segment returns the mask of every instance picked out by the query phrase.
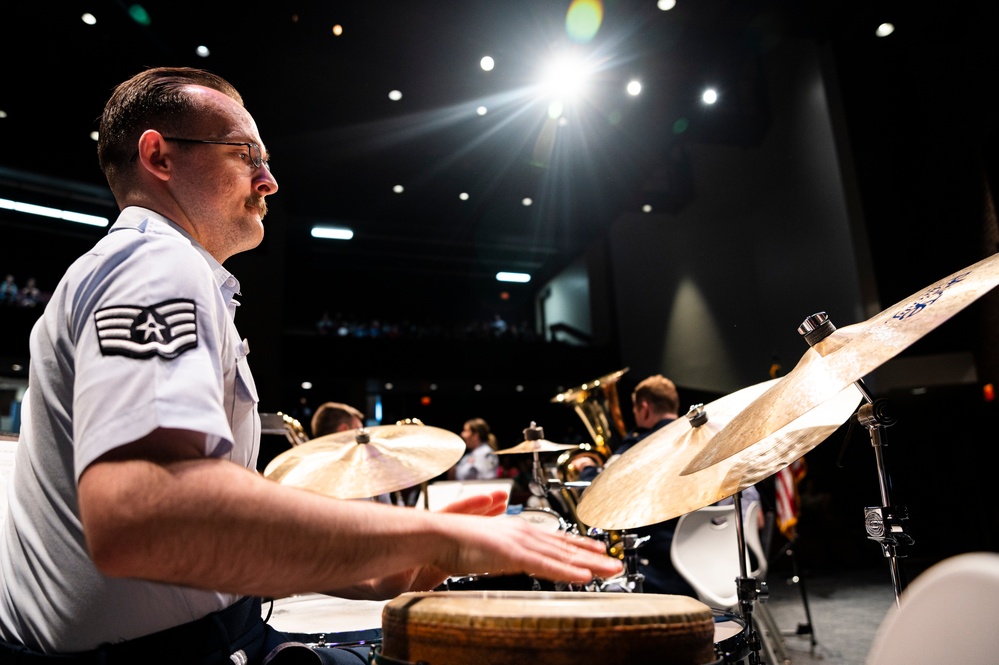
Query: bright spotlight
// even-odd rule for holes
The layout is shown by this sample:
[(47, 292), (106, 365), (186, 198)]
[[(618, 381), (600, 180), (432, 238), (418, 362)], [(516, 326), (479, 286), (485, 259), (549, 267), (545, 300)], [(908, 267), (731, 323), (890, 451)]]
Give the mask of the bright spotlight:
[(575, 98), (584, 91), (590, 71), (588, 67), (578, 58), (565, 57), (551, 64), (546, 71), (542, 83), (547, 94), (556, 99), (565, 100)]
[(549, 118), (555, 120), (560, 118), (564, 110), (564, 104), (559, 100), (555, 100), (549, 105), (548, 110), (548, 114)]
[(342, 227), (314, 226), (311, 230), (311, 236), (316, 238), (340, 240), (348, 240), (352, 239), (354, 234), (351, 229)]
[(463, 192), (459, 194), (459, 199), (463, 201), (467, 201), (469, 199), (469, 195), (467, 192)]
[(483, 106), (478, 106), (480, 107), (477, 107), (476, 111), (478, 115), (482, 116), (486, 115), (488, 111), (487, 107)]
[(885, 22), (879, 25), (876, 31), (876, 35), (879, 37), (885, 37), (893, 33), (895, 28), (892, 23)]
[(713, 89), (709, 88), (704, 91), (702, 95), (702, 101), (707, 104), (713, 104), (717, 101), (718, 97), (717, 91)]
[(480, 61), (481, 68), (485, 71), (491, 71), (494, 69), (495, 63), (494, 59), (489, 56), (484, 56)]
[(396, 184), (398, 185), (393, 186), (393, 192), (399, 194), (403, 193), (405, 188), (401, 185)]
[(627, 85), (626, 90), (629, 95), (636, 96), (640, 94), (642, 87), (641, 83), (635, 80), (631, 80)]
[(676, 4), (676, 0), (658, 0), (657, 5), (658, 9), (664, 11), (668, 11), (674, 8)]
[(516, 283), (526, 283), (530, 281), (531, 277), (530, 274), (513, 272), (497, 272), (496, 277), (497, 281)]
[(388, 95), (389, 99), (393, 101), (397, 101), (401, 99), (402, 95), (401, 91), (397, 90), (391, 90)]

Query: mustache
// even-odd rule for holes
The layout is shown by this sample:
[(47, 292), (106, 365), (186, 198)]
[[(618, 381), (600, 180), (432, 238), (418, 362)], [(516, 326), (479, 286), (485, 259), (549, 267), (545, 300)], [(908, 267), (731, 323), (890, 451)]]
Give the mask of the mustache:
[(256, 208), (259, 212), (261, 218), (262, 220), (267, 213), (267, 206), (266, 199), (261, 196), (253, 196), (248, 199), (246, 203), (247, 207)]

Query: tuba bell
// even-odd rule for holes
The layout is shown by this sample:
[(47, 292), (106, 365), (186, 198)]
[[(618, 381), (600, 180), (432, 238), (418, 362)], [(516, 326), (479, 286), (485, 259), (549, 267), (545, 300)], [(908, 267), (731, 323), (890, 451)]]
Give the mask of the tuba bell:
[(617, 390), (617, 382), (630, 368), (624, 368), (556, 395), (551, 401), (572, 407), (582, 420), (592, 439), (592, 443), (581, 443), (577, 449), (564, 452), (558, 458), (557, 474), (562, 486), (565, 499), (571, 502), (573, 510), (580, 497), (581, 489), (572, 485), (579, 480), (582, 468), (594, 466), (600, 471), (627, 433), (620, 406)]

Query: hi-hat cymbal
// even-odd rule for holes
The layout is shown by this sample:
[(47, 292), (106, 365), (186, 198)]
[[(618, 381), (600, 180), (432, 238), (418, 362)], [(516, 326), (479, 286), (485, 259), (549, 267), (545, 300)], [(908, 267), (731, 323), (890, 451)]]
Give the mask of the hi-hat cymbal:
[(544, 439), (534, 439), (532, 440), (526, 440), (510, 448), (494, 451), (498, 454), (519, 454), (539, 452), (552, 452), (561, 451), (578, 448), (578, 445), (557, 443)]
[(841, 391), (844, 387), (857, 381), (914, 343), (999, 284), (999, 253), (941, 280), (864, 322), (838, 329), (808, 349), (794, 369), (734, 419), (725, 430), (717, 435), (712, 444), (693, 458), (684, 473), (699, 472), (753, 445)]
[(604, 468), (585, 491), (576, 511), (580, 521), (589, 526), (610, 530), (631, 529), (668, 520), (712, 504), (752, 485), (784, 468), (823, 441), (850, 417), (860, 401), (862, 395), (856, 386), (849, 385), (835, 397), (757, 444), (701, 472), (685, 475), (680, 474), (693, 457), (712, 445), (712, 439), (747, 406), (783, 379), (776, 379), (745, 388), (701, 407), (708, 421), (696, 427), (689, 416), (680, 418), (651, 434)]
[(450, 468), (460, 460), (465, 451), (465, 443), (457, 434), (436, 427), (404, 425), (385, 425), (363, 429), (346, 431), (319, 437), (281, 453), (266, 466), (264, 476), (281, 484), (307, 489), (339, 499), (368, 498), (417, 485), (433, 478)]

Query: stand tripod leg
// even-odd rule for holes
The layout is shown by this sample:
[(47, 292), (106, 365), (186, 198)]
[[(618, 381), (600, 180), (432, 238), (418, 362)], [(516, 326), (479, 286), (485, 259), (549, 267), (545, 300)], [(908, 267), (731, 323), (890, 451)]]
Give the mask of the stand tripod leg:
[(812, 620), (804, 578), (801, 575), (795, 551), (795, 541), (793, 541), (785, 547), (786, 554), (791, 557), (792, 565), (793, 579), (794, 583), (798, 586), (801, 594), (803, 606), (806, 618), (806, 624), (799, 624), (794, 634), (799, 635), (808, 634), (810, 637), (810, 645), (814, 649), (817, 644), (814, 632)]

